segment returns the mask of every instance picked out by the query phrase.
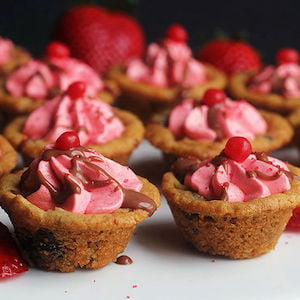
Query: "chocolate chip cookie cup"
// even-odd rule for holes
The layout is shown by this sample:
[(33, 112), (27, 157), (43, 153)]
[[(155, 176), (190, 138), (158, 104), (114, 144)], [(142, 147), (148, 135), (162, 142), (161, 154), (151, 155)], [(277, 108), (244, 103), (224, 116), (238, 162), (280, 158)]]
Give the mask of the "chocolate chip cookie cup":
[(228, 91), (231, 96), (238, 99), (245, 99), (257, 107), (277, 112), (281, 114), (286, 114), (296, 109), (300, 108), (300, 98), (287, 98), (281, 95), (275, 93), (265, 94), (254, 92), (248, 89), (247, 82), (256, 74), (245, 72), (247, 73), (237, 73), (231, 77), (228, 83)]
[(87, 97), (84, 93), (85, 89), (81, 82), (74, 82), (66, 92), (66, 93), (49, 100), (30, 114), (28, 117), (24, 116), (17, 117), (7, 125), (4, 131), (5, 136), (11, 141), (12, 145), (21, 152), (26, 161), (30, 161), (38, 156), (46, 145), (56, 140), (60, 132), (65, 131), (76, 131), (81, 138), (84, 145), (94, 149), (106, 156), (122, 164), (126, 164), (132, 152), (139, 144), (143, 138), (144, 134), (144, 127), (142, 123), (136, 116), (129, 112), (112, 107), (105, 103), (101, 102), (96, 99)]
[[(263, 197), (259, 197), (243, 202), (231, 202), (213, 198), (209, 199), (204, 197), (184, 184), (181, 177), (180, 179), (171, 172), (167, 172), (163, 177), (162, 188), (176, 223), (186, 241), (190, 243), (201, 252), (215, 255), (219, 255), (235, 259), (253, 258), (268, 252), (274, 249), (279, 238), (292, 214), (293, 209), (300, 204), (300, 182), (298, 178), (294, 177), (291, 182), (291, 188), (284, 192), (277, 193)], [(293, 174), (300, 176), (300, 169), (289, 165), (288, 168)]]
[[(132, 235), (137, 224), (146, 218), (152, 215), (160, 204), (160, 194), (156, 187), (143, 178), (135, 176), (129, 169), (98, 155), (93, 151), (80, 147), (75, 147), (65, 150), (61, 150), (65, 145), (64, 141), (58, 148), (45, 150), (37, 168), (32, 165), (29, 169), (5, 176), (0, 183), (1, 205), (8, 214), (14, 226), (16, 235), (24, 258), (31, 266), (47, 270), (55, 270), (63, 272), (71, 272), (78, 268), (83, 269), (95, 269), (103, 267), (109, 263), (116, 260), (119, 253), (123, 252)], [(65, 163), (69, 159), (71, 170), (61, 169), (64, 174), (62, 178), (58, 173), (57, 164), (58, 159)], [(85, 200), (85, 195), (87, 193), (98, 193), (88, 205), (82, 209), (81, 205)], [(36, 178), (37, 169), (40, 175), (45, 164), (50, 164), (52, 175), (46, 172)], [(113, 188), (109, 194), (114, 198), (105, 198), (105, 190), (110, 184)], [(123, 194), (122, 202), (115, 206), (119, 191)], [(32, 193), (24, 192), (27, 188), (33, 188)], [(119, 170), (126, 175), (114, 175)], [(95, 174), (101, 172), (91, 180), (91, 174)], [(138, 191), (132, 185), (139, 185)], [(40, 193), (44, 188), (43, 198)], [(61, 185), (57, 185), (57, 181), (61, 181)], [(76, 171), (71, 167), (76, 165)], [(130, 183), (133, 189), (127, 187)], [(48, 193), (49, 183), (51, 186)], [(52, 176), (56, 177), (54, 182)], [(94, 205), (96, 200), (98, 204)]]
[(296, 109), (300, 109), (300, 89), (298, 84), (300, 77), (299, 53), (296, 49), (290, 48), (281, 48), (276, 55), (277, 64), (264, 67), (263, 69), (256, 73), (248, 72), (237, 73), (230, 78), (228, 84), (228, 90), (232, 97), (245, 99), (257, 107), (277, 112), (281, 114), (285, 115)]
[[(136, 116), (129, 112), (115, 108), (114, 109), (115, 113), (122, 121), (124, 123), (125, 129), (124, 133), (118, 138), (101, 145), (88, 145), (89, 148), (92, 148), (101, 153), (105, 156), (116, 161), (126, 166), (132, 152), (138, 147), (144, 136), (144, 127), (142, 123)], [(26, 120), (26, 116), (21, 116), (16, 118), (7, 125), (5, 129), (5, 135), (12, 145), (21, 152), (26, 162), (30, 162), (40, 154), (43, 149), (49, 142), (41, 139), (36, 140), (28, 138), (22, 131), (23, 126)]]
[[(279, 148), (289, 143), (294, 135), (294, 130), (288, 121), (280, 115), (275, 113), (262, 110), (257, 110), (251, 105), (245, 101), (232, 100), (228, 98), (219, 102), (214, 103), (217, 99), (219, 93), (223, 93), (223, 97), (226, 97), (222, 90), (210, 89), (205, 92), (201, 103), (191, 99), (185, 99), (169, 112), (155, 116), (152, 120), (146, 127), (146, 132), (145, 136), (153, 146), (161, 150), (165, 154), (167, 162), (172, 162), (179, 157), (183, 157), (192, 156), (202, 160), (218, 155), (222, 151), (229, 137), (236, 135), (249, 137), (251, 134), (251, 141), (254, 151), (263, 152), (270, 152)], [(206, 97), (211, 91), (214, 92), (211, 99)], [(205, 98), (210, 99), (211, 103), (206, 102)]]

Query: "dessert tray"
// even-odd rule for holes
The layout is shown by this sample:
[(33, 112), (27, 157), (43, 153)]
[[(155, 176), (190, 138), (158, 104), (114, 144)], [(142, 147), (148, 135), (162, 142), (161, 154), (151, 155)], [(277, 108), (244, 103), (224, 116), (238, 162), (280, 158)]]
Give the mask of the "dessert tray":
[[(139, 225), (124, 254), (132, 258), (132, 265), (120, 265), (112, 263), (102, 269), (91, 271), (80, 270), (72, 273), (47, 272), (31, 268), (28, 272), (18, 276), (0, 281), (0, 287), (1, 299), (19, 300), (52, 299), (105, 299), (120, 300), (124, 299), (137, 300), (170, 299), (175, 300), (192, 299), (299, 299), (300, 295), (298, 279), (300, 264), (298, 258), (300, 246), (300, 231), (285, 231), (281, 237), (275, 249), (269, 253), (254, 259), (242, 260), (233, 260), (201, 254), (195, 250), (184, 241), (177, 229), (164, 197), (162, 205), (153, 216)], [(134, 153), (130, 162), (130, 167), (138, 174), (147, 178), (155, 184), (159, 185), (161, 177), (164, 171), (164, 165), (160, 152), (144, 141)], [(298, 159), (297, 154), (292, 148), (275, 153), (279, 158), (293, 162)], [(12, 231), (12, 227), (4, 211), (0, 209), (0, 221), (7, 225)]]

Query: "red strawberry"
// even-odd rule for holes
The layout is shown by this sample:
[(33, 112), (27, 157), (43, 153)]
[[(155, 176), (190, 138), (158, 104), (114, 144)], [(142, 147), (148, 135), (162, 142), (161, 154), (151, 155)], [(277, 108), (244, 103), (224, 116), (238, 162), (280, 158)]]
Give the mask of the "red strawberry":
[(141, 56), (145, 47), (144, 33), (139, 24), (135, 19), (124, 13), (118, 12), (109, 12), (101, 7), (93, 5), (83, 5), (72, 8), (63, 15), (55, 31), (55, 38), (63, 42), (69, 46), (73, 56), (78, 58), (84, 61), (101, 73), (107, 71), (109, 67), (115, 64), (123, 63), (130, 59)]
[(10, 277), (17, 274), (24, 272), (28, 270), (27, 266), (25, 265), (18, 252), (16, 245), (9, 232), (6, 226), (0, 223), (0, 278)]
[(298, 228), (299, 230), (300, 226), (300, 207), (296, 207), (293, 211), (293, 213), (287, 225), (287, 229), (294, 229)]
[(259, 69), (262, 65), (260, 56), (257, 52), (251, 45), (247, 43), (242, 41), (238, 41), (222, 39), (216, 39), (204, 45), (199, 51), (196, 56), (202, 61), (209, 63), (215, 66), (221, 70), (228, 75), (231, 75), (238, 72), (243, 71), (255, 71)]

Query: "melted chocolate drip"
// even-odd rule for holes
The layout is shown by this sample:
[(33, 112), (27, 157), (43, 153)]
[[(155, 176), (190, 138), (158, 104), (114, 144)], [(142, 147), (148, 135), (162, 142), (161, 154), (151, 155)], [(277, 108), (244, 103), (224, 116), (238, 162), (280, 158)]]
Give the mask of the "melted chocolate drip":
[[(278, 179), (281, 175), (285, 174), (288, 178), (290, 182), (294, 179), (300, 179), (298, 176), (291, 172), (283, 169), (279, 166), (274, 165), (269, 159), (266, 153), (260, 152), (253, 153), (256, 157), (256, 159), (264, 162), (269, 164), (274, 167), (274, 166), (278, 169), (276, 173), (272, 175), (268, 175), (260, 171), (256, 170), (247, 170), (246, 175), (250, 178), (259, 178), (263, 180), (269, 180), (269, 181)], [(203, 165), (200, 161), (196, 159), (186, 158), (180, 158), (173, 164), (172, 168), (173, 172), (179, 180), (179, 181), (184, 182), (184, 178), (186, 174), (195, 172), (197, 169)], [(217, 167), (222, 165), (227, 173), (228, 171), (228, 158), (223, 151), (219, 155), (213, 158), (210, 162)], [(229, 184), (228, 182), (225, 182), (222, 187), (222, 191), (220, 196), (220, 200), (227, 201), (227, 192)], [(210, 190), (213, 190), (210, 185)]]
[[(80, 193), (81, 189), (77, 182), (79, 180), (87, 190), (89, 190), (95, 187), (102, 187), (111, 184), (113, 181), (116, 185), (116, 189), (121, 188), (124, 194), (124, 198), (122, 208), (137, 209), (142, 209), (147, 211), (151, 216), (157, 207), (155, 202), (147, 196), (141, 193), (123, 188), (118, 181), (113, 178), (104, 170), (92, 162), (102, 162), (101, 158), (95, 156), (85, 157), (85, 148), (81, 147), (77, 147), (68, 150), (50, 149), (43, 152), (40, 160), (49, 161), (51, 157), (55, 157), (61, 155), (65, 155), (71, 158), (71, 165), (70, 174), (65, 175), (64, 182), (60, 187), (56, 188), (37, 170), (38, 166), (37, 162), (29, 171), (29, 169), (22, 175), (20, 184), (21, 190), (24, 196), (27, 196), (39, 189), (42, 184), (48, 189), (54, 202), (60, 205), (64, 203), (68, 197), (75, 193)], [(105, 179), (99, 180), (91, 180), (85, 176), (85, 173), (81, 165), (95, 172), (99, 175), (104, 175)]]
[(128, 265), (133, 263), (133, 261), (130, 257), (125, 255), (122, 255), (118, 257), (115, 263), (117, 264), (124, 265)]

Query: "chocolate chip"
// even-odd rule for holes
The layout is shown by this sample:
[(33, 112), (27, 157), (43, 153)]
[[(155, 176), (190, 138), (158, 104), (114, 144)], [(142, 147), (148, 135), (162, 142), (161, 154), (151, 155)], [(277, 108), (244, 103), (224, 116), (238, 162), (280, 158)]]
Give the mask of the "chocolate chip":
[(24, 251), (30, 260), (35, 265), (41, 266), (52, 262), (59, 259), (62, 259), (64, 255), (62, 244), (59, 240), (57, 240), (53, 232), (44, 228), (38, 230), (33, 234), (25, 229), (17, 229), (16, 234), (21, 245)]

